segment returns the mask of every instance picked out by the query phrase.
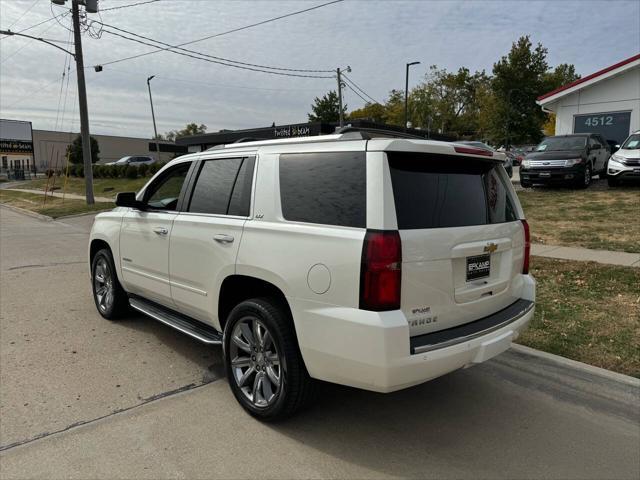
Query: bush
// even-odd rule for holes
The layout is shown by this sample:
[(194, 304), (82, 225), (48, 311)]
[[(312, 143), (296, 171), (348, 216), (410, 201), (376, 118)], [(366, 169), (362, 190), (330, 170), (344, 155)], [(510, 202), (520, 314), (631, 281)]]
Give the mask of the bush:
[(132, 179), (136, 179), (138, 176), (138, 167), (137, 167), (133, 165), (128, 165), (125, 170), (125, 174), (126, 178)]
[(84, 166), (82, 165), (76, 165), (76, 176), (79, 177), (84, 177)]
[(54, 170), (49, 168), (50, 169), (47, 169), (45, 173), (48, 178), (51, 178), (54, 174), (55, 173)]
[(154, 175), (158, 171), (166, 164), (162, 162), (153, 162), (149, 167), (149, 171), (150, 175)]
[(77, 176), (76, 165), (72, 164), (70, 164), (68, 170), (69, 176), (75, 177)]
[(103, 167), (100, 165), (96, 165), (94, 164), (92, 169), (94, 178), (102, 178), (103, 174)]
[(149, 170), (149, 165), (147, 164), (141, 164), (138, 168), (138, 172), (141, 177), (145, 177), (147, 174)]

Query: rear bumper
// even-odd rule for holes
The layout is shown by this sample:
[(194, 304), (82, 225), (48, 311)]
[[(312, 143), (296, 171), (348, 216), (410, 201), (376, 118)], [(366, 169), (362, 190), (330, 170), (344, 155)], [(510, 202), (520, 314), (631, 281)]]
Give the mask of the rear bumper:
[(408, 323), (401, 311), (385, 312), (371, 312), (341, 307), (313, 309), (301, 312), (294, 308), (294, 315), (301, 352), (310, 375), (317, 379), (379, 392), (390, 392), (416, 385), (461, 368), (486, 361), (508, 349), (512, 342), (529, 323), (534, 314), (535, 282), (531, 276), (525, 275), (521, 305), (528, 304), (527, 308), (515, 309), (510, 316), (505, 316), (498, 321), (465, 335), (461, 330), (442, 342), (423, 342), (419, 345), (409, 337)]
[(520, 180), (526, 182), (540, 184), (563, 183), (568, 183), (582, 180), (584, 177), (584, 165), (577, 166), (566, 168), (547, 168), (549, 169), (540, 168), (520, 169)]

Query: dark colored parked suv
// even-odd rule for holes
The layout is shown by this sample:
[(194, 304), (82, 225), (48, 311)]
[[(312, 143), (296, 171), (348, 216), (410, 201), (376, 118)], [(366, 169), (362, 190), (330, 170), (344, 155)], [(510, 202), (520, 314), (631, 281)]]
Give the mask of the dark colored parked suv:
[(572, 134), (567, 135), (547, 137), (539, 144), (535, 150), (527, 155), (520, 168), (521, 187), (530, 187), (534, 184), (563, 184), (580, 188), (589, 187), (593, 174), (606, 175), (606, 164), (611, 153), (609, 145), (600, 134)]

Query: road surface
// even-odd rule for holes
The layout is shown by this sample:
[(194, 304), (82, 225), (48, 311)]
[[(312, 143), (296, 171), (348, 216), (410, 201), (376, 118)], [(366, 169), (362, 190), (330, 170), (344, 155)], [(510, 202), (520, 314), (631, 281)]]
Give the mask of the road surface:
[(401, 392), (385, 395), (330, 385), (323, 386), (323, 395), (312, 409), (280, 425), (261, 424), (245, 414), (235, 402), (222, 375), (219, 349), (206, 347), (154, 321), (135, 315), (117, 324), (101, 319), (92, 302), (86, 261), (87, 233), (93, 218), (85, 216), (49, 223), (0, 207), (0, 477), (5, 478), (372, 478), (395, 477), (451, 478), (640, 478), (640, 391), (636, 383), (622, 382), (513, 350), (486, 363)]

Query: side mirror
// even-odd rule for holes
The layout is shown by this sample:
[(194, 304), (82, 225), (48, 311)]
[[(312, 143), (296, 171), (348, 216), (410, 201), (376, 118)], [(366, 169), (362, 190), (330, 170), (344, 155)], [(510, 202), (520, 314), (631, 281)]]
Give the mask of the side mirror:
[(142, 202), (141, 202), (136, 199), (136, 192), (121, 192), (116, 195), (115, 205), (121, 207), (126, 207), (138, 209), (142, 210), (144, 206)]
[(596, 144), (591, 147), (591, 150), (597, 150), (601, 149), (601, 145), (597, 144)]

